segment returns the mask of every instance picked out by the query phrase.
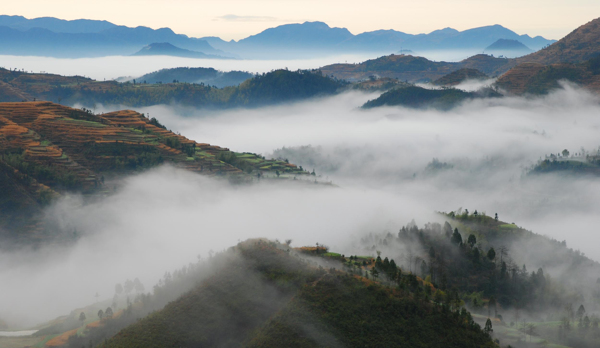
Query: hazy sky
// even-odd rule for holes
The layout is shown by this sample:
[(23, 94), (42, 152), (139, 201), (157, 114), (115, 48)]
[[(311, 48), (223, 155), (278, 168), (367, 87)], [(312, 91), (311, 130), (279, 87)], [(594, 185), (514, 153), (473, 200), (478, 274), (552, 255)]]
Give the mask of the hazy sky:
[(117, 24), (132, 26), (145, 25), (153, 28), (170, 27), (176, 32), (196, 37), (207, 36), (217, 36), (227, 39), (239, 39), (259, 32), (267, 28), (283, 24), (307, 21), (324, 21), (331, 26), (346, 27), (354, 34), (379, 29), (393, 29), (413, 34), (424, 33), (446, 27), (462, 30), (485, 25), (500, 24), (521, 34), (540, 35), (550, 39), (559, 39), (580, 25), (600, 16), (600, 0), (452, 0), (379, 0), (365, 1), (345, 0), (128, 0), (31, 0), (9, 1), (4, 0), (2, 4), (2, 14), (21, 15), (30, 18), (48, 16), (70, 19), (86, 18), (107, 20)]

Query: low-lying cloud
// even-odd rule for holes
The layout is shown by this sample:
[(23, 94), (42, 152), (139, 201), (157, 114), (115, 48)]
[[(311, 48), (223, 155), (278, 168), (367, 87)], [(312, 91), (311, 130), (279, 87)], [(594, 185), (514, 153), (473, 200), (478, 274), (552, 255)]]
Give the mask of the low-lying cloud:
[[(51, 318), (92, 302), (97, 291), (103, 298), (111, 298), (116, 282), (137, 277), (149, 288), (166, 272), (208, 255), (211, 250), (222, 250), (247, 238), (262, 237), (294, 240), (293, 246), (323, 243), (345, 253), (354, 238), (368, 232), (395, 231), (414, 218), (420, 225), (435, 218), (435, 211), (450, 211), (460, 207), (499, 214), (501, 219), (562, 240), (599, 260), (600, 253), (595, 247), (595, 230), (600, 223), (596, 213), (600, 208), (600, 184), (596, 177), (524, 176), (524, 170), (545, 154), (556, 153), (566, 148), (573, 152), (596, 150), (600, 144), (599, 102), (596, 97), (566, 85), (562, 90), (539, 99), (508, 98), (472, 101), (448, 112), (391, 107), (363, 110), (358, 107), (377, 95), (354, 92), (295, 104), (248, 110), (207, 111), (168, 106), (160, 106), (138, 109), (192, 139), (228, 147), (234, 150), (286, 156), (292, 162), (317, 171), (319, 181), (332, 180), (337, 186), (316, 185), (308, 182), (263, 183), (235, 186), (222, 179), (209, 178), (166, 166), (130, 177), (119, 183), (116, 192), (105, 198), (89, 202), (76, 195), (65, 197), (50, 208), (47, 213), (66, 232), (77, 230), (81, 237), (73, 246), (47, 247), (34, 252), (23, 251), (0, 254), (0, 307), (4, 316), (24, 325)], [(448, 166), (426, 169), (434, 158)]]

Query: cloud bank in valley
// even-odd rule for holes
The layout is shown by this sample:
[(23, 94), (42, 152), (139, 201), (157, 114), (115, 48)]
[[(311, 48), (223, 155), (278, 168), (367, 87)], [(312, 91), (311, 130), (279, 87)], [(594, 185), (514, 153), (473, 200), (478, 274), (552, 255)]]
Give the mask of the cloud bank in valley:
[[(294, 246), (324, 243), (341, 252), (347, 252), (353, 238), (369, 232), (394, 231), (414, 218), (420, 224), (436, 219), (434, 212), (455, 210), (460, 207), (499, 214), (502, 219), (567, 242), (599, 260), (600, 256), (593, 246), (595, 232), (590, 226), (599, 226), (600, 186), (595, 177), (566, 178), (555, 175), (531, 178), (523, 176), (523, 170), (545, 154), (556, 153), (566, 148), (575, 153), (582, 147), (595, 151), (599, 144), (598, 99), (567, 85), (563, 90), (539, 99), (510, 98), (469, 102), (449, 112), (389, 107), (362, 111), (358, 106), (377, 95), (352, 92), (334, 97), (275, 107), (212, 112), (169, 106), (159, 106), (139, 109), (192, 139), (229, 147), (233, 150), (280, 155), (311, 170), (315, 169), (321, 181), (332, 180), (337, 186), (326, 186), (295, 182), (234, 186), (223, 180), (204, 177), (166, 166), (130, 177), (117, 184), (117, 191), (105, 198), (88, 202), (77, 196), (66, 196), (48, 209), (48, 214), (65, 231), (77, 230), (83, 236), (71, 247), (45, 247), (34, 255), (25, 251), (0, 254), (0, 290), (5, 296), (0, 301), (4, 313), (25, 323), (49, 319), (91, 302), (96, 291), (104, 298), (111, 298), (115, 283), (138, 276), (149, 289), (164, 273), (196, 260), (197, 255), (207, 256), (210, 250), (222, 250), (246, 238), (262, 237), (294, 240)], [(434, 158), (449, 165), (426, 169)], [(104, 107), (103, 112), (119, 107)]]

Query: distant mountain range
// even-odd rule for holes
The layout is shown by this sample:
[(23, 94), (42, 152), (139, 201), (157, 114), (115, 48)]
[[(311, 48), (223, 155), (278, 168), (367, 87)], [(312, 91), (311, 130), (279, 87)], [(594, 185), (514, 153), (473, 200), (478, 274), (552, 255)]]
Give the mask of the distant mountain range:
[(413, 35), (393, 30), (380, 30), (354, 35), (345, 28), (332, 28), (322, 22), (307, 22), (300, 24), (290, 24), (268, 29), (260, 33), (238, 41), (226, 41), (213, 37), (206, 37), (202, 38), (218, 49), (233, 52), (246, 57), (260, 57), (260, 52), (273, 51), (279, 56), (313, 55), (317, 52), (333, 53), (338, 52), (370, 52), (395, 53), (401, 50), (423, 51), (444, 50), (467, 50), (480, 52), (500, 39), (516, 40), (533, 49), (537, 50), (554, 42), (539, 36), (519, 35), (512, 31), (499, 25), (488, 26), (461, 31), (449, 28), (434, 31), (428, 34)]
[(367, 52), (386, 54), (409, 50), (417, 52), (439, 50), (466, 50), (479, 53), (499, 39), (517, 40), (532, 49), (537, 50), (555, 41), (538, 36), (519, 35), (512, 31), (499, 25), (488, 26), (461, 31), (449, 28), (434, 31), (428, 34), (413, 35), (393, 30), (380, 30), (353, 35), (347, 28), (333, 28), (322, 22), (307, 22), (300, 24), (289, 24), (267, 29), (262, 32), (238, 41), (225, 41), (216, 37), (194, 38), (175, 33), (169, 28), (154, 29), (143, 27), (132, 28), (118, 25), (105, 21), (83, 19), (70, 21), (49, 17), (30, 19), (19, 16), (0, 16), (0, 54), (46, 56), (75, 58), (133, 54), (145, 46), (156, 43), (168, 43), (179, 48), (223, 57), (235, 57), (260, 59), (313, 57), (333, 54)]
[(19, 55), (46, 56), (67, 58), (94, 57), (117, 55), (132, 55), (143, 47), (154, 43), (167, 42), (180, 48), (217, 56), (230, 57), (235, 56), (215, 49), (204, 40), (198, 39), (175, 33), (169, 28), (153, 29), (145, 27), (139, 27), (133, 28), (115, 25), (106, 21), (86, 20), (67, 21), (54, 18), (44, 18), (28, 19), (18, 16), (0, 16), (0, 55)]

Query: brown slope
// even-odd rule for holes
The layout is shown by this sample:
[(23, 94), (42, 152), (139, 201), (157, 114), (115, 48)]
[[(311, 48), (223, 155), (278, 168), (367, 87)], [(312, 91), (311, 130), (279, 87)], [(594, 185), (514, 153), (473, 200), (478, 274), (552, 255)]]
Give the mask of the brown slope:
[(600, 54), (600, 18), (597, 18), (578, 28), (560, 40), (546, 48), (523, 57), (516, 59), (517, 63), (535, 63), (547, 65), (561, 63), (580, 63), (596, 57)]
[(565, 63), (545, 65), (534, 63), (527, 63), (521, 64), (507, 72), (496, 81), (496, 85), (503, 90), (513, 95), (532, 94), (545, 94), (555, 89), (560, 88), (560, 81), (568, 81), (595, 93), (600, 93), (600, 58), (596, 58), (579, 64)]

